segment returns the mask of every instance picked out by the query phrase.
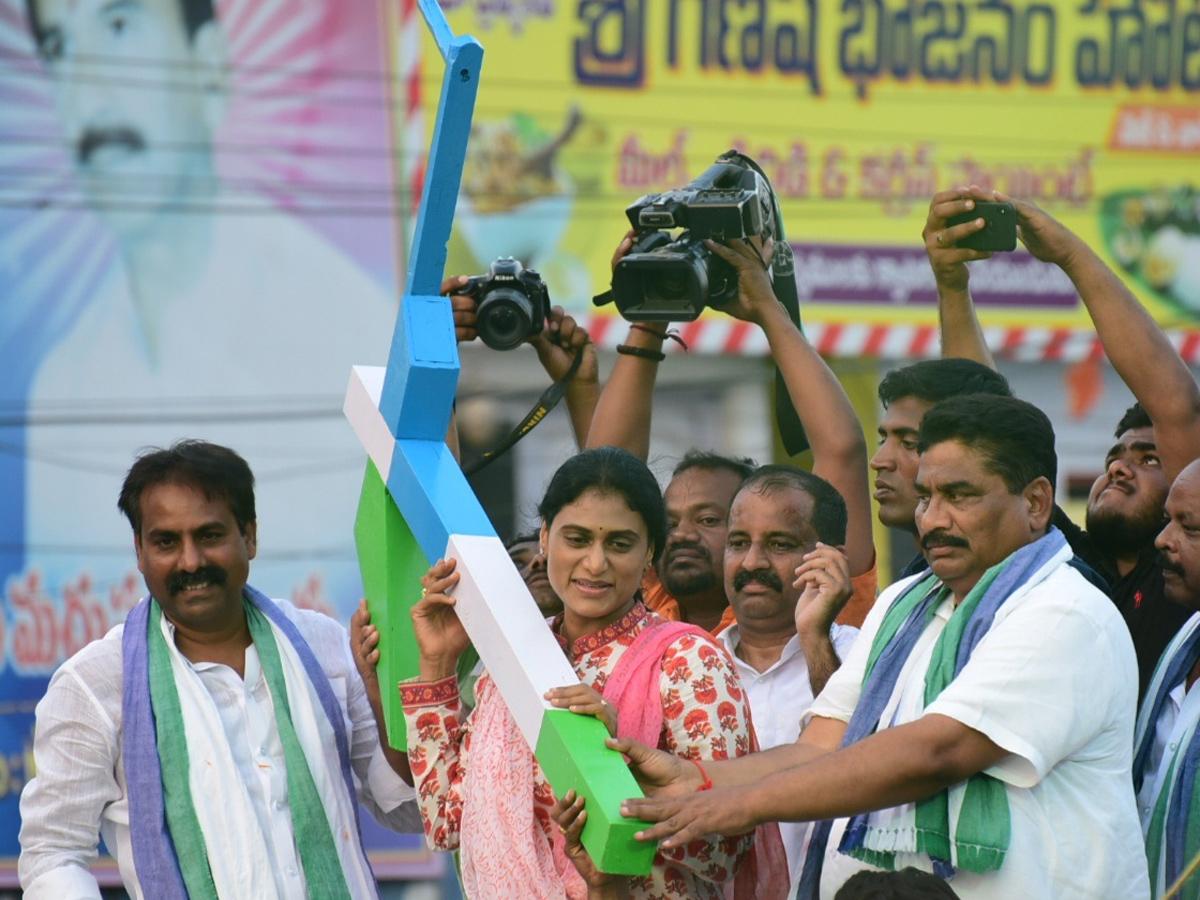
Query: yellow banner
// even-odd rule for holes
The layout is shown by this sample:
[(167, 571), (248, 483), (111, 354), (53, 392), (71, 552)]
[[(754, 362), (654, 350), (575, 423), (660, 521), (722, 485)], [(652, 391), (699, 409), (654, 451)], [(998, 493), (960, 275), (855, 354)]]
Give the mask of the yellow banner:
[[(919, 237), (931, 195), (939, 189), (972, 182), (1037, 202), (1099, 250), (1164, 326), (1192, 328), (1200, 313), (1200, 0), (1077, 0), (1070, 2), (815, 0), (444, 0), (442, 5), (455, 32), (474, 34), (485, 47), (483, 78), (449, 259), (449, 272), (481, 273), (495, 256), (512, 255), (541, 271), (555, 301), (581, 312), (608, 283), (611, 252), (628, 226), (624, 208), (644, 193), (684, 187), (722, 152), (735, 146), (761, 163), (780, 197), (787, 236), (796, 249), (798, 281), (807, 322), (925, 324), (935, 321), (933, 282)], [(1088, 321), (1065, 276), (1019, 252), (973, 264), (973, 292), (988, 324), (1076, 327)], [(422, 100), (431, 130), (442, 63), (426, 35)]]

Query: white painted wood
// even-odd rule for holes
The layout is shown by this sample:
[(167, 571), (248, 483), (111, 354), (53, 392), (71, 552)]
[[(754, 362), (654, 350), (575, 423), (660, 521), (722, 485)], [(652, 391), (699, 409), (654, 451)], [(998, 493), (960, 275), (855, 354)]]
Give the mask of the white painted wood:
[(396, 442), (387, 424), (379, 410), (379, 404), (386, 370), (385, 366), (352, 366), (351, 376), (344, 403), (343, 411), (386, 484), (389, 477)]
[(451, 535), (445, 557), (456, 559), (460, 580), (453, 592), (459, 617), (531, 749), (535, 749), (544, 711), (551, 706), (542, 698), (549, 688), (577, 684), (579, 680), (498, 537)]

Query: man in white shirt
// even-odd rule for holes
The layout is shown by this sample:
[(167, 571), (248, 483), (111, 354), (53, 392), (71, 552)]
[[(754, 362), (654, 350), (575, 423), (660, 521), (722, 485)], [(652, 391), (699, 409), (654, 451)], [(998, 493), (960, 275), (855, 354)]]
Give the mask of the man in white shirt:
[[(731, 505), (724, 561), (725, 588), (737, 621), (717, 635), (730, 653), (748, 698), (760, 750), (793, 743), (799, 735), (802, 716), (850, 649), (859, 630), (833, 623), (853, 591), (848, 563), (842, 551), (846, 532), (847, 510), (841, 495), (826, 480), (794, 466), (770, 465), (761, 467), (741, 485)], [(806, 845), (808, 823), (780, 823), (792, 884), (797, 880)]]
[(739, 833), (766, 821), (816, 821), (797, 896), (832, 898), (844, 880), (873, 862), (886, 869), (912, 865), (945, 875), (963, 900), (1093, 900), (1097, 897), (1147, 898), (1148, 881), (1129, 771), (1137, 678), (1132, 639), (1110, 601), (1081, 575), (1061, 533), (1049, 527), (1057, 464), (1052, 426), (1041, 410), (1014, 398), (970, 396), (947, 399), (925, 414), (918, 437), (917, 527), (932, 574), (902, 581), (880, 596), (850, 654), (815, 701), (800, 740), (783, 748), (705, 767), (715, 790), (688, 793), (699, 781), (681, 763), (629, 741), (616, 741), (659, 796), (625, 802), (622, 813), (656, 823), (638, 835), (670, 849), (705, 833)]
[(89, 866), (96, 858), (99, 837), (116, 856), (126, 888), (135, 899), (196, 896), (199, 882), (220, 898), (376, 897), (375, 881), (362, 849), (356, 811), (360, 799), (388, 828), (411, 831), (421, 828), (405, 756), (384, 746), (381, 707), (367, 692), (344, 629), (332, 619), (265, 598), (247, 584), (250, 563), (258, 549), (252, 473), (240, 455), (216, 445), (190, 440), (141, 455), (125, 479), (119, 505), (133, 527), (137, 563), (150, 592), (123, 625), (83, 649), (58, 670), (38, 707), (34, 746), (37, 775), (22, 792), (19, 872), (26, 899), (99, 898)]

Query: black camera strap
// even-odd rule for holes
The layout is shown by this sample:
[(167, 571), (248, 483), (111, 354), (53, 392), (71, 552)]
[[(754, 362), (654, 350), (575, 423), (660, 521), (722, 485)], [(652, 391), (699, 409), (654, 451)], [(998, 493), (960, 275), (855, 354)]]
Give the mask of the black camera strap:
[[(778, 198), (765, 173), (753, 159), (735, 150), (731, 150), (721, 156), (718, 161), (728, 160), (751, 169), (759, 174), (769, 187), (774, 221), (773, 235), (775, 247), (771, 265), (773, 290), (777, 299), (785, 309), (796, 327), (803, 332), (801, 321), (793, 251), (786, 238)], [(792, 457), (808, 449), (809, 443), (781, 372), (776, 365), (775, 374), (775, 416), (781, 439), (787, 453)]]
[(583, 360), (583, 352), (582, 348), (577, 351), (565, 375), (545, 389), (533, 407), (516, 427), (497, 445), (470, 464), (462, 467), (464, 474), (471, 477), (510, 449), (518, 441), (531, 431), (559, 402), (565, 394), (568, 383), (575, 375)]

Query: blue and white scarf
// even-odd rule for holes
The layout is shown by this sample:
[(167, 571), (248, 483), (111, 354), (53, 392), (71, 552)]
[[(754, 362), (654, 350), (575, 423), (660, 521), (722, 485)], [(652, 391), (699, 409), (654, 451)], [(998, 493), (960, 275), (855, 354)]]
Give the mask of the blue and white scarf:
[[(362, 847), (355, 788), (350, 763), (350, 748), (341, 706), (319, 661), (291, 619), (269, 598), (247, 585), (244, 600), (262, 614), (274, 635), (285, 683), (283, 708), (289, 716), (337, 839), (343, 875), (352, 897), (377, 898), (375, 882)], [(127, 786), (133, 859), (138, 879), (146, 895), (167, 900), (189, 900), (189, 889), (170, 828), (164, 794), (163, 765), (182, 764), (162, 757), (152, 697), (149, 629), (155, 627), (150, 598), (146, 597), (127, 616), (123, 637), (123, 764)], [(261, 851), (256, 855), (253, 848), (265, 846), (254, 815), (241, 813), (234, 823), (222, 806), (245, 794), (211, 698), (168, 638), (166, 642), (191, 741), (183, 741), (184, 765), (203, 752), (210, 778), (230, 786), (223, 797), (199, 795), (192, 780), (191, 800), (204, 822), (222, 821), (222, 834), (204, 833), (204, 843), (220, 850), (208, 854), (209, 892), (234, 897), (250, 889), (257, 900), (275, 895), (275, 882)], [(322, 733), (332, 738), (336, 750), (325, 751)], [(272, 690), (278, 727), (281, 706)], [(202, 737), (206, 751), (194, 746), (197, 736)], [(303, 863), (304, 846), (298, 847)]]
[[(1197, 721), (1187, 723), (1183, 737), (1154, 769), (1150, 769), (1150, 757), (1155, 740), (1156, 726), (1173, 690), (1182, 684), (1200, 657), (1200, 613), (1189, 619), (1167, 647), (1158, 663), (1139, 712), (1135, 734), (1133, 773), (1135, 792), (1140, 792), (1147, 781), (1155, 781), (1164, 764), (1168, 769), (1152, 800), (1152, 817), (1146, 828), (1146, 849), (1151, 877), (1152, 897), (1157, 897), (1176, 880), (1200, 850), (1200, 798), (1197, 794), (1197, 772), (1200, 768), (1200, 742), (1197, 738)], [(1191, 878), (1176, 896), (1184, 900), (1200, 899), (1200, 879)]]
[[(966, 622), (948, 623), (938, 643), (954, 633), (959, 635), (957, 648), (944, 648), (952, 653), (952, 673), (946, 673), (945, 683), (957, 676), (969, 661), (975, 648), (991, 628), (997, 612), (1011, 597), (1023, 593), (1073, 557), (1062, 532), (1052, 526), (1045, 536), (1018, 550), (988, 571), (955, 612), (969, 616)], [(876, 635), (886, 641), (881, 648), (873, 648), (874, 665), (867, 673), (859, 699), (839, 746), (846, 747), (876, 732), (907, 660), (946, 595), (942, 584), (929, 572), (915, 579), (896, 599), (888, 610), (897, 611), (911, 605), (911, 610), (890, 636)], [(1008, 812), (1003, 786), (980, 793), (982, 806), (975, 819), (1000, 818), (994, 826), (998, 836), (996, 851), (968, 863), (959, 856), (970, 841), (960, 847), (946, 824), (945, 836), (948, 853), (929, 854), (934, 871), (946, 879), (954, 875), (954, 855), (960, 865), (982, 872), (1001, 865), (1008, 842)], [(833, 822), (826, 820), (814, 823), (797, 894), (798, 900), (815, 900), (819, 895), (821, 873)], [(901, 849), (897, 846), (885, 853), (867, 851), (871, 836), (870, 814), (862, 814), (849, 819), (838, 852), (861, 856), (883, 866)], [(912, 828), (914, 840), (906, 852), (916, 852), (921, 840)], [(921, 803), (939, 802), (944, 808), (944, 791)], [(931, 701), (927, 684), (926, 704)], [(979, 774), (971, 780), (988, 778)], [(960, 826), (965, 819), (960, 811)]]

